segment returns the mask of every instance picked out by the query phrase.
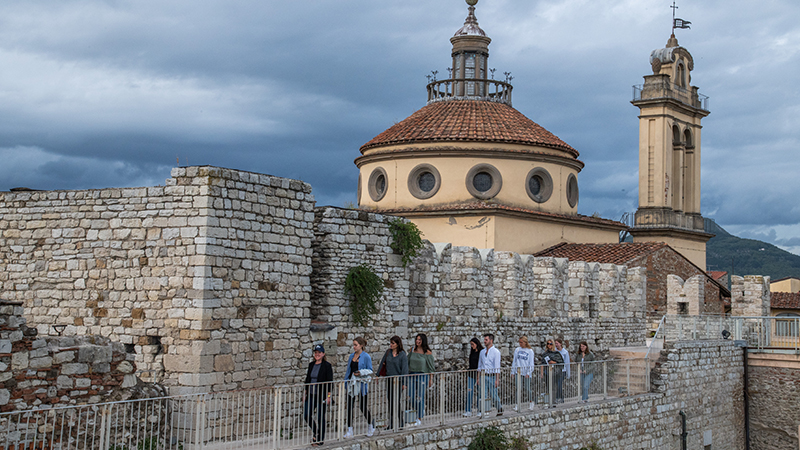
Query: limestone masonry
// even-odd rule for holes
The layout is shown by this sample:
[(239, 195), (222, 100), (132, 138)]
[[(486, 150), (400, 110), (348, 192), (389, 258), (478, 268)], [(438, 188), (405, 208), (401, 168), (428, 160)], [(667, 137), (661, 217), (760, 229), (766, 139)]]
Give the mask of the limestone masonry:
[[(467, 339), (485, 332), (497, 333), (499, 346), (507, 356), (518, 334), (527, 333), (534, 344), (556, 334), (573, 341), (587, 340), (600, 351), (616, 346), (643, 345), (645, 278), (641, 269), (579, 262), (439, 244), (431, 245), (406, 269), (389, 247), (388, 216), (353, 210), (315, 208), (310, 186), (299, 181), (215, 167), (176, 168), (164, 187), (64, 191), (0, 193), (0, 289), (3, 300), (24, 302), (26, 319), (43, 335), (54, 335), (54, 325), (65, 325), (64, 336), (98, 335), (123, 344), (134, 357), (142, 379), (162, 382), (174, 394), (301, 382), (312, 341), (325, 343), (331, 357), (348, 354), (353, 336), (366, 335), (370, 352), (380, 351), (393, 333), (407, 339), (417, 332), (427, 332), (437, 353), (438, 371), (464, 364)], [(367, 261), (386, 284), (381, 311), (372, 327), (354, 326), (342, 284), (350, 267)]]

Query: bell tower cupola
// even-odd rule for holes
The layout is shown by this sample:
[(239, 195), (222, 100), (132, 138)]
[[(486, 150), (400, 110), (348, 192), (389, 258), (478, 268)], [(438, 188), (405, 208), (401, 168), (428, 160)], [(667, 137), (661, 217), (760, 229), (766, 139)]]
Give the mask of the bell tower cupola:
[(707, 97), (698, 93), (698, 87), (691, 85), (691, 73), (694, 68), (694, 61), (688, 50), (680, 46), (673, 32), (664, 48), (654, 50), (649, 57), (653, 74), (645, 76), (643, 85), (635, 86), (632, 104), (639, 108), (639, 206), (635, 216), (635, 226), (630, 230), (635, 242), (656, 241), (665, 242), (684, 255), (701, 269), (705, 270), (705, 243), (713, 236), (704, 232), (704, 221), (700, 210), (701, 189), (701, 120), (709, 114)]

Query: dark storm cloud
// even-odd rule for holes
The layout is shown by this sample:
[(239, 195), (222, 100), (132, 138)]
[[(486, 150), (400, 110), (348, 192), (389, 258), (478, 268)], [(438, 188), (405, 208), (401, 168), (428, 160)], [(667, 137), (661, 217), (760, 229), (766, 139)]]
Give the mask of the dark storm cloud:
[[(76, 188), (162, 184), (179, 157), (182, 164), (210, 164), (303, 179), (311, 183), (319, 203), (339, 204), (354, 201), (357, 170), (352, 163), (361, 144), (424, 105), (426, 76), (433, 69), (445, 78), (450, 52), (449, 37), (461, 26), (467, 10), (461, 0), (382, 2), (359, 0), (343, 2), (103, 1), (20, 1), (0, 4), (0, 157), (0, 187)], [(490, 66), (514, 75), (514, 106), (580, 151), (586, 167), (581, 174), (580, 212), (617, 219), (637, 207), (638, 110), (630, 104), (631, 88), (650, 72), (649, 53), (667, 42), (671, 13), (668, 0), (596, 2), (581, 0), (482, 0), (476, 12), (481, 25), (492, 38)], [(711, 115), (703, 121), (703, 213), (736, 230), (756, 232), (784, 245), (800, 232), (800, 210), (787, 203), (800, 189), (795, 153), (800, 140), (800, 91), (793, 79), (800, 62), (800, 14), (793, 1), (758, 2), (713, 0), (679, 6), (679, 16), (692, 21), (693, 30), (680, 30), (678, 38), (696, 57), (692, 82), (711, 98)], [(774, 237), (764, 228), (774, 224)]]

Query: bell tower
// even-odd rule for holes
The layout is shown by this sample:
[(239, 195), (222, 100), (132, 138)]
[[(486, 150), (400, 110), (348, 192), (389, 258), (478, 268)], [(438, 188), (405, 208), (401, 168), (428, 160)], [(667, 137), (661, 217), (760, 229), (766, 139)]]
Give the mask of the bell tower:
[(706, 269), (706, 243), (713, 235), (704, 232), (704, 220), (700, 212), (701, 119), (709, 115), (708, 98), (698, 93), (698, 87), (691, 86), (691, 72), (694, 68), (692, 55), (679, 44), (673, 32), (664, 48), (654, 50), (649, 57), (654, 74), (645, 76), (643, 85), (635, 86), (632, 104), (639, 108), (639, 206), (635, 216), (635, 223), (630, 232), (635, 242), (657, 241), (666, 243), (685, 256), (702, 270)]

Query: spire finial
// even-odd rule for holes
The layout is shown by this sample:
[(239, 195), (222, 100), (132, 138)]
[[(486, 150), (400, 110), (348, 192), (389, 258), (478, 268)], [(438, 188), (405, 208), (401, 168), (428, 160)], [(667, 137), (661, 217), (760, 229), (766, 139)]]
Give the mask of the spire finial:
[(478, 0), (466, 0), (466, 2), (470, 7), (474, 7), (478, 2)]
[(486, 36), (484, 31), (480, 29), (477, 19), (475, 15), (475, 6), (478, 2), (478, 0), (466, 0), (466, 2), (469, 6), (468, 9), (469, 13), (462, 28), (456, 32), (455, 36), (464, 35), (471, 35)]

